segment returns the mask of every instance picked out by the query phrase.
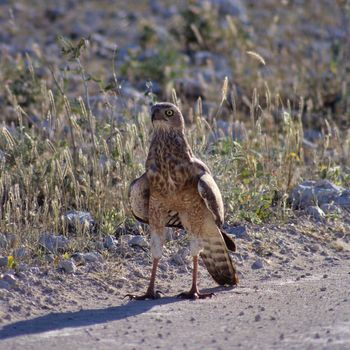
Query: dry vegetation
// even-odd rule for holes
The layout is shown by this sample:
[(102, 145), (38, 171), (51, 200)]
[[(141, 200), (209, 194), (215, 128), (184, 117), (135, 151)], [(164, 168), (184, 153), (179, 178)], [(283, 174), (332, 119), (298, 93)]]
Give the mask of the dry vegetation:
[[(129, 182), (142, 172), (150, 134), (149, 105), (156, 100), (169, 100), (178, 103), (186, 114), (188, 136), (196, 154), (210, 166), (223, 193), (228, 224), (247, 221), (256, 224), (274, 221), (281, 222), (293, 215), (288, 202), (288, 195), (293, 185), (303, 179), (326, 178), (345, 187), (350, 187), (350, 100), (349, 31), (350, 11), (343, 1), (324, 1), (311, 4), (307, 1), (283, 1), (276, 7), (273, 1), (247, 2), (247, 22), (238, 16), (222, 15), (217, 8), (191, 1), (166, 20), (160, 14), (143, 16), (149, 9), (146, 3), (134, 15), (106, 2), (89, 1), (75, 6), (76, 21), (86, 26), (82, 29), (73, 29), (72, 15), (62, 1), (62, 11), (38, 1), (31, 6), (24, 1), (12, 6), (2, 4), (1, 28), (10, 45), (1, 45), (0, 71), (0, 231), (15, 234), (18, 244), (31, 248), (31, 256), (41, 258), (36, 243), (41, 232), (69, 233), (64, 213), (71, 209), (91, 212), (96, 224), (93, 232), (81, 227), (70, 251), (88, 249), (94, 239), (123, 230), (131, 230), (135, 223), (128, 209), (127, 192)], [(86, 29), (88, 11), (92, 17), (91, 32)]]

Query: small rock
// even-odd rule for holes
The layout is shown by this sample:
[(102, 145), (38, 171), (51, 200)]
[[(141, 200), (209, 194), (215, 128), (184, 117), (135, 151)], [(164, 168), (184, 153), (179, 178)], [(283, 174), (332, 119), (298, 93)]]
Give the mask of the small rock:
[(310, 206), (306, 209), (306, 213), (316, 220), (317, 221), (321, 221), (324, 217), (325, 219), (325, 214), (320, 207), (316, 206)]
[(320, 250), (320, 246), (317, 244), (311, 244), (309, 245), (308, 246), (309, 250), (314, 253)]
[(96, 252), (88, 252), (83, 254), (83, 257), (86, 262), (92, 262), (103, 261), (102, 255)]
[(0, 257), (0, 267), (7, 267), (8, 265), (8, 258), (6, 257)]
[[(248, 14), (246, 6), (245, 1), (237, 0), (209, 0), (209, 2), (213, 7), (218, 9), (220, 15), (226, 16), (228, 15), (236, 17), (244, 24), (248, 24)], [(196, 1), (200, 4), (202, 4), (202, 2), (200, 1)]]
[(143, 236), (133, 236), (128, 242), (129, 245), (133, 247), (134, 246), (138, 246), (142, 248), (144, 248), (148, 247), (148, 243), (147, 242)]
[(78, 252), (73, 254), (71, 255), (73, 256), (71, 256), (78, 265), (82, 265), (85, 264), (84, 254)]
[(225, 228), (225, 232), (227, 233), (235, 236), (235, 238), (242, 239), (248, 239), (249, 237), (246, 227), (242, 225), (238, 226), (226, 226)]
[(5, 274), (2, 278), (2, 280), (9, 284), (11, 286), (17, 285), (16, 284), (17, 280), (16, 279), (12, 274), (7, 274), (9, 273)]
[[(316, 203), (320, 206), (333, 202), (336, 203), (336, 199), (343, 194), (344, 189), (334, 184), (327, 180), (311, 181), (307, 180), (297, 185), (292, 191), (289, 198), (294, 208), (304, 209), (310, 206), (314, 206)], [(350, 192), (349, 194), (349, 204), (350, 202)], [(346, 198), (346, 196), (343, 197)]]
[(74, 273), (77, 269), (76, 265), (75, 264), (73, 259), (66, 259), (68, 260), (64, 260), (60, 261), (59, 266), (64, 272), (69, 273)]
[(0, 289), (4, 289), (7, 290), (11, 289), (11, 285), (5, 281), (4, 280), (0, 280)]
[(40, 268), (36, 266), (32, 266), (34, 267), (30, 267), (28, 271), (29, 271), (30, 274), (36, 275), (40, 273)]
[(255, 317), (255, 322), (259, 322), (261, 319), (261, 317), (258, 313)]
[(65, 10), (63, 7), (57, 6), (55, 7), (51, 7), (46, 9), (45, 14), (45, 18), (47, 18), (50, 22), (54, 22), (65, 15)]
[(11, 307), (11, 311), (13, 312), (17, 312), (21, 311), (22, 307), (21, 305), (14, 305)]
[(110, 249), (116, 246), (116, 240), (114, 236), (110, 235), (109, 235), (105, 237), (104, 242), (104, 246), (106, 249)]
[(251, 266), (252, 269), (260, 269), (264, 267), (264, 263), (262, 259), (259, 259), (255, 261)]
[(25, 257), (28, 253), (27, 248), (25, 247), (20, 247), (16, 249), (15, 249), (13, 253), (14, 258), (18, 260), (19, 259), (21, 259)]
[(27, 278), (27, 276), (24, 272), (18, 271), (17, 270), (16, 275), (19, 279), (23, 279)]
[(22, 273), (23, 273), (23, 272), (28, 270), (28, 264), (22, 262), (18, 264), (16, 268), (17, 274)]
[(68, 227), (71, 231), (76, 232), (80, 229), (91, 231), (95, 228), (95, 223), (90, 213), (89, 212), (81, 211), (76, 211), (72, 210), (65, 213), (64, 216), (68, 224)]
[(341, 195), (336, 198), (335, 197), (334, 203), (338, 205), (343, 208), (350, 209), (350, 189), (346, 189), (348, 190), (344, 190)]
[(168, 6), (164, 6), (161, 1), (157, 0), (149, 0), (149, 5), (152, 13), (155, 14), (160, 15), (162, 19), (163, 18), (168, 18), (172, 16), (177, 13), (177, 9), (176, 5)]
[(313, 142), (318, 141), (323, 137), (321, 132), (317, 130), (313, 129), (306, 129), (308, 130), (304, 130), (303, 134), (306, 139)]
[(17, 245), (18, 241), (18, 239), (16, 235), (7, 233), (6, 234), (2, 233), (0, 233), (0, 248), (9, 248), (7, 247), (13, 248)]
[(46, 250), (50, 253), (52, 253), (56, 254), (60, 251), (63, 251), (68, 247), (69, 241), (67, 238), (62, 235), (57, 236), (53, 234), (43, 234), (39, 239), (39, 244)]
[(0, 233), (0, 248), (6, 248), (8, 244), (8, 241), (6, 235), (2, 233)]
[(326, 203), (322, 205), (320, 207), (324, 213), (329, 214), (341, 214), (341, 208), (334, 204), (330, 204)]

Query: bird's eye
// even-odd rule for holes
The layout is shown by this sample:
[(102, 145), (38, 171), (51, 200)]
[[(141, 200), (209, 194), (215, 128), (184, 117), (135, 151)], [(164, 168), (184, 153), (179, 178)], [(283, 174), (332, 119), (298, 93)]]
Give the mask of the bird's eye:
[(166, 116), (168, 116), (169, 117), (174, 115), (174, 111), (169, 109), (170, 110), (166, 110), (165, 112)]

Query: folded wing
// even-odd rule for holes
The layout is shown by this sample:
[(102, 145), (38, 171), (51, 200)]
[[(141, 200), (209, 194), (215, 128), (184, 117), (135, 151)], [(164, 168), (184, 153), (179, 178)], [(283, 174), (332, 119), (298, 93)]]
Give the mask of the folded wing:
[(224, 219), (224, 207), (222, 197), (219, 189), (217, 185), (212, 177), (209, 173), (205, 173), (199, 177), (197, 188), (200, 195), (204, 201), (207, 207), (212, 214), (216, 223), (219, 228), (223, 225)]
[(234, 251), (237, 249), (233, 238), (222, 229), (222, 227), (224, 220), (224, 207), (222, 197), (219, 189), (209, 172), (204, 172), (199, 178), (197, 187), (199, 193), (213, 217), (213, 225), (209, 224), (204, 227), (204, 232), (202, 232), (203, 246), (203, 251), (201, 252), (201, 256), (208, 271), (215, 281), (221, 285), (234, 285), (238, 284), (238, 278), (231, 257), (227, 250)]

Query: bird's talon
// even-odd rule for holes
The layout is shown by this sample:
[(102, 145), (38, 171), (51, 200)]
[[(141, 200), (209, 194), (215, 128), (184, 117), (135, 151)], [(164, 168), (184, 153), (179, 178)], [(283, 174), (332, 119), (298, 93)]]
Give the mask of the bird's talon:
[(177, 298), (190, 299), (188, 300), (204, 299), (211, 298), (216, 295), (214, 294), (216, 293), (203, 293), (203, 294), (198, 292), (194, 292), (190, 291), (191, 292), (183, 292), (177, 295)]
[(213, 298), (211, 297), (215, 296), (217, 295), (215, 293), (209, 293), (205, 294), (201, 294), (199, 295), (199, 299)]
[(123, 298), (123, 299), (128, 298), (130, 299), (128, 300), (132, 300), (136, 298), (136, 296), (131, 294), (126, 294)]
[(148, 291), (146, 294), (139, 296), (138, 296), (131, 294), (127, 294), (124, 296), (124, 300), (127, 296), (129, 299), (130, 300), (146, 300), (148, 299), (153, 300), (161, 298), (161, 294), (165, 295), (164, 294), (164, 293), (158, 290), (152, 293), (152, 292), (149, 293)]

